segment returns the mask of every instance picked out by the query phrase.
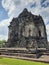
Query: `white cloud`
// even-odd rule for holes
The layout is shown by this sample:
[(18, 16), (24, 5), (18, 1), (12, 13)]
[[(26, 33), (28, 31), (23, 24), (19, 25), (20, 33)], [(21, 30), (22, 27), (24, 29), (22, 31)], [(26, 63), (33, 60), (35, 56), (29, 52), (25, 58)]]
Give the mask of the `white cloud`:
[(34, 2), (34, 0), (2, 0), (2, 5), (8, 12), (9, 17), (12, 16), (14, 16), (14, 18), (16, 13), (16, 17), (21, 10), (22, 11), (23, 8), (27, 7), (28, 4), (32, 2), (33, 4)]
[(11, 18), (0, 21), (0, 40), (5, 40), (3, 39), (7, 40), (8, 38), (8, 27), (12, 19), (12, 16)]
[(8, 38), (8, 36), (2, 35), (0, 35), (0, 40), (7, 40)]
[(8, 18), (10, 19), (7, 19), (0, 21), (0, 27), (8, 26), (10, 23), (12, 19), (13, 18)]
[(11, 16), (15, 16), (15, 13), (17, 15), (21, 10), (25, 8), (25, 7), (29, 9), (27, 6), (29, 3), (33, 3), (32, 4), (36, 3), (36, 7), (30, 10), (35, 14), (38, 14), (41, 9), (41, 5), (39, 4), (41, 4), (41, 0), (36, 1), (38, 0), (3, 0), (2, 3), (3, 7), (7, 10), (8, 10), (8, 15)]
[(48, 25), (46, 25), (47, 34), (49, 37), (49, 23)]
[(48, 2), (49, 4), (49, 0), (46, 0), (43, 4), (47, 5)]
[[(46, 25), (49, 22), (49, 7), (41, 7), (41, 2), (42, 0), (2, 0), (2, 6), (3, 6), (3, 8), (5, 8), (5, 10), (7, 10), (8, 12), (9, 17), (15, 17), (15, 16), (18, 16), (21, 11), (26, 7), (29, 11), (31, 11), (33, 14), (39, 15), (40, 14), (43, 18), (46, 26), (46, 28), (48, 31), (47, 31), (47, 35), (49, 35), (49, 24), (48, 25)], [(9, 25), (9, 21), (10, 19), (3, 20), (5, 21), (0, 24), (0, 26), (2, 25), (2, 26), (5, 26), (6, 25), (6, 26)], [(35, 3), (36, 5), (35, 7), (32, 7), (31, 9), (29, 4), (31, 3), (33, 4)], [(42, 4), (47, 5), (47, 3), (49, 3), (49, 0), (47, 0), (43, 3)], [(7, 20), (8, 22), (6, 22)], [(6, 23), (5, 22), (6, 22)]]

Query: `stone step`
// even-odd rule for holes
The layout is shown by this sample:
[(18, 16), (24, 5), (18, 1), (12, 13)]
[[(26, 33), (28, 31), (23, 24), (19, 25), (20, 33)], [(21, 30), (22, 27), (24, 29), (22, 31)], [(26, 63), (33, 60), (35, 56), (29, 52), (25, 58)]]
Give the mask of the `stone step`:
[(4, 55), (17, 56), (26, 57), (30, 57), (35, 58), (33, 57), (37, 58), (41, 56), (43, 53), (43, 55), (46, 54), (48, 55), (48, 51), (45, 49), (38, 49), (37, 51), (34, 49), (30, 51), (31, 50), (28, 51), (27, 49), (19, 48), (14, 49), (16, 48), (9, 48), (5, 49), (7, 48), (3, 48), (1, 49), (0, 50), (0, 55)]
[(1, 52), (1, 55), (5, 55), (14, 56), (26, 57), (34, 58), (38, 58), (41, 54), (42, 53), (36, 53), (38, 54), (33, 53), (35, 54), (31, 54), (21, 53), (11, 53), (5, 52)]
[(1, 55), (5, 55), (14, 56), (26, 57), (31, 57), (29, 58), (33, 57), (36, 57), (36, 54), (29, 54), (17, 53), (8, 53), (2, 52)]
[(31, 54), (32, 53), (36, 53), (36, 50), (31, 51), (29, 50), (30, 51), (26, 50), (0, 50), (0, 53), (3, 52), (15, 53), (27, 53)]

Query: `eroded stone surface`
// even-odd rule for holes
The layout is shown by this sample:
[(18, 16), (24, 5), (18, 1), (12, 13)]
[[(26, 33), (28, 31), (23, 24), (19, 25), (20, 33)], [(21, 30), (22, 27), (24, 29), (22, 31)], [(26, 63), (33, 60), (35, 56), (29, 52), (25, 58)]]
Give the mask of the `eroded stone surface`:
[(27, 12), (29, 11), (25, 8), (21, 14), (16, 18), (12, 18), (14, 19), (10, 22), (9, 29), (8, 42), (6, 45), (8, 47), (21, 47), (32, 48), (36, 48), (40, 47), (43, 48), (43, 47), (47, 48), (48, 44), (47, 43), (47, 37), (45, 25), (43, 20), (41, 16), (39, 15), (40, 16), (34, 15), (30, 12)]

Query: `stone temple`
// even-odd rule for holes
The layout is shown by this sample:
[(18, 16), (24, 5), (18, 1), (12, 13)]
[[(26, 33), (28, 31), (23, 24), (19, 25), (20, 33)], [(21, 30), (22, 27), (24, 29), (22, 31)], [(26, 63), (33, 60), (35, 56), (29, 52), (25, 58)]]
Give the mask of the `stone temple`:
[(39, 15), (38, 16), (33, 14), (30, 12), (25, 8), (22, 13), (21, 12), (17, 18), (13, 18), (12, 22), (11, 20), (9, 27), (8, 25), (9, 29), (8, 39), (8, 43), (5, 45), (8, 47), (14, 47), (18, 48), (16, 47), (25, 48), (47, 48), (48, 45), (47, 40), (46, 28), (42, 17)]

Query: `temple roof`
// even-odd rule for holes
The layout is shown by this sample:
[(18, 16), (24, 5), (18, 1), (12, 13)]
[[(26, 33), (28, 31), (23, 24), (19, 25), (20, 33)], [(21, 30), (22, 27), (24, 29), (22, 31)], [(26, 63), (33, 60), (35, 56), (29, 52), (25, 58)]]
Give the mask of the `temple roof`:
[[(31, 17), (32, 17), (32, 21), (33, 19), (35, 24), (41, 23), (39, 24), (43, 23), (42, 24), (44, 23), (42, 17), (39, 15), (35, 15), (28, 11), (26, 7), (19, 15), (18, 17), (12, 19), (13, 22), (14, 20), (17, 24), (18, 20), (18, 19), (30, 17), (28, 19)], [(11, 23), (12, 23), (12, 22), (11, 21)]]

